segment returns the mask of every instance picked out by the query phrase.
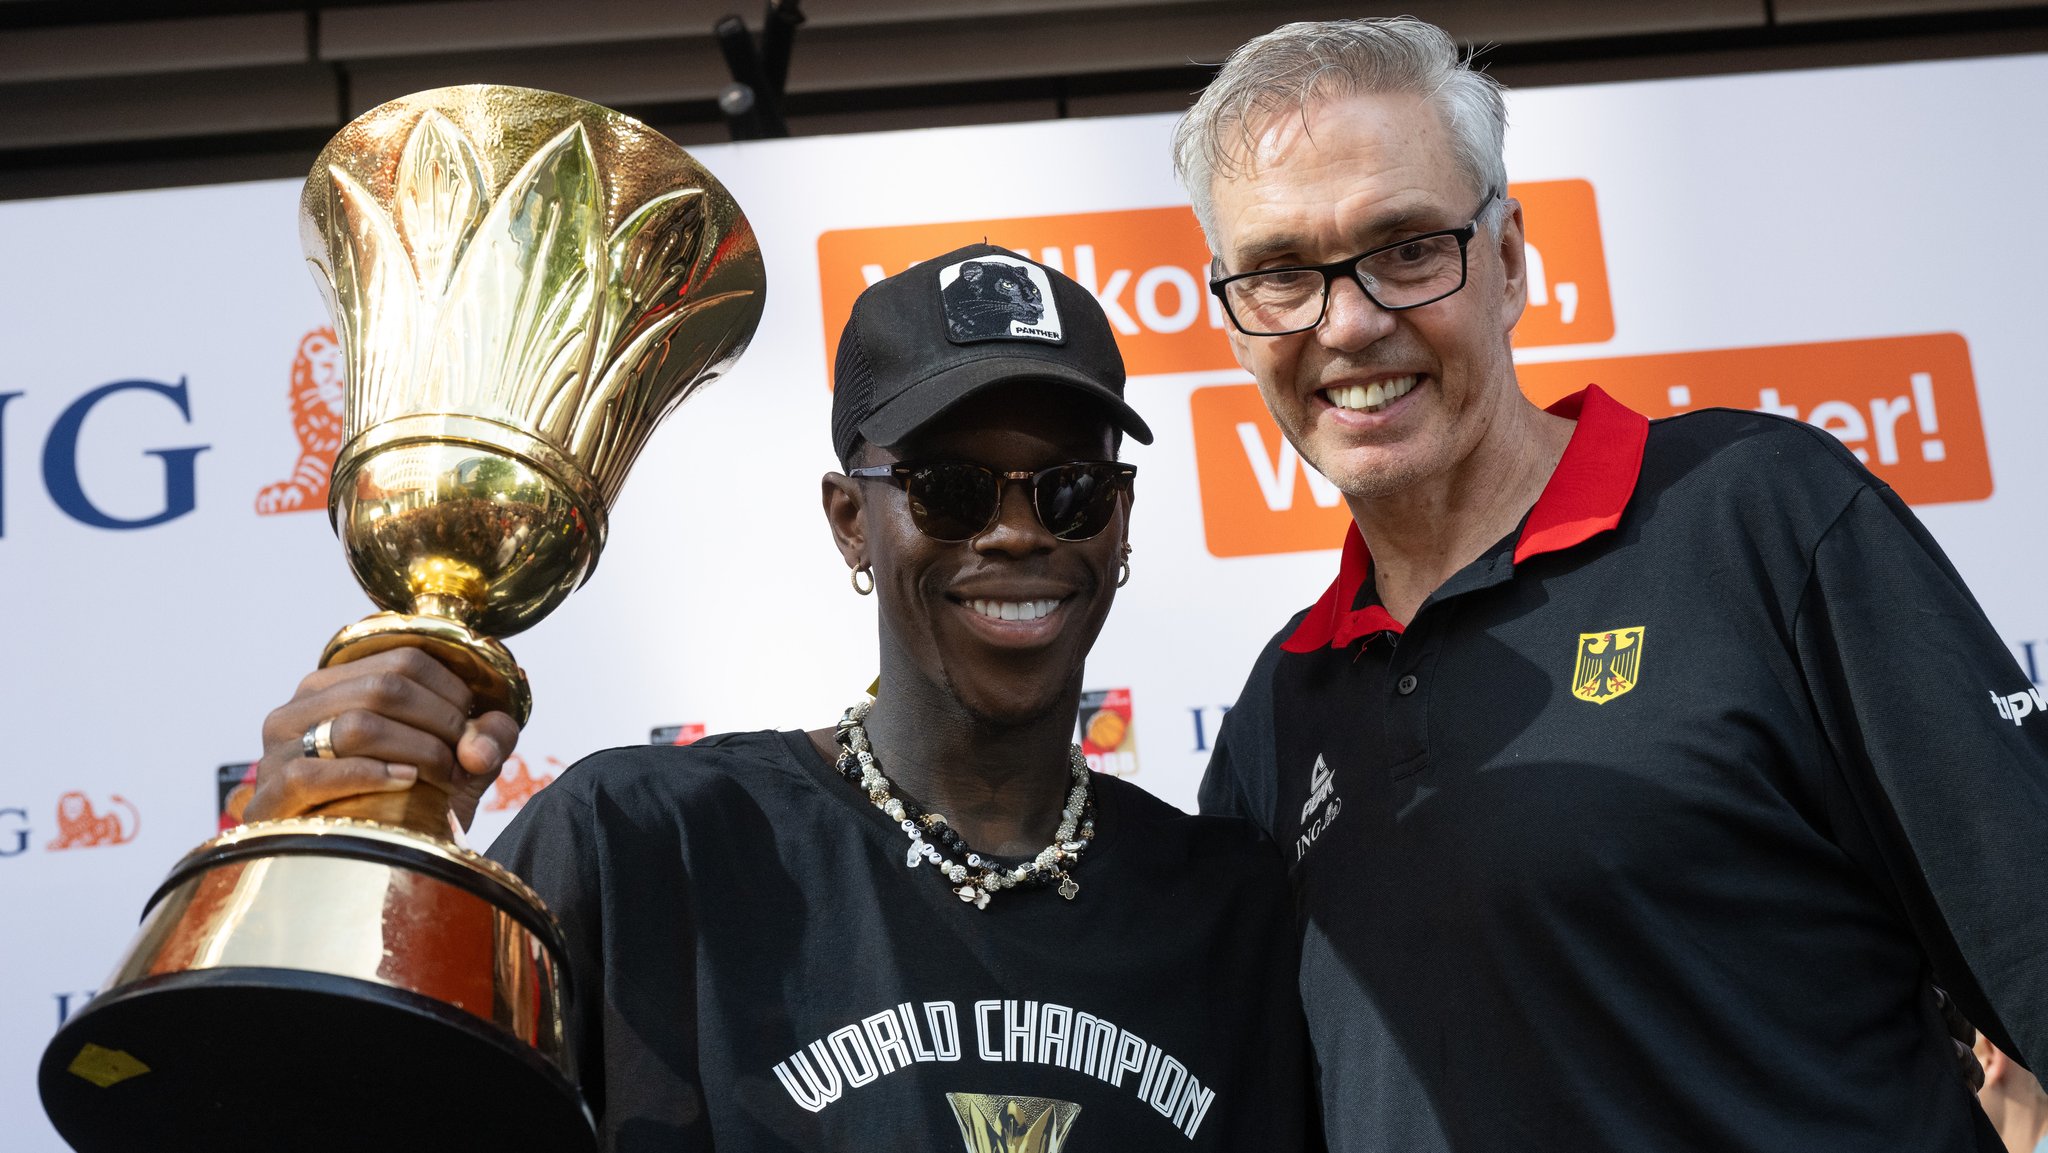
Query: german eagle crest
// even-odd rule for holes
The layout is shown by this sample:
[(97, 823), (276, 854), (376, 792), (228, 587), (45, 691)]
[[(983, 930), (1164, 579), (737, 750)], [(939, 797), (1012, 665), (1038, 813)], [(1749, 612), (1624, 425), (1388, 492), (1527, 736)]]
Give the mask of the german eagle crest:
[(1597, 704), (1603, 704), (1632, 690), (1638, 681), (1646, 629), (1643, 625), (1579, 634), (1572, 687), (1573, 697)]

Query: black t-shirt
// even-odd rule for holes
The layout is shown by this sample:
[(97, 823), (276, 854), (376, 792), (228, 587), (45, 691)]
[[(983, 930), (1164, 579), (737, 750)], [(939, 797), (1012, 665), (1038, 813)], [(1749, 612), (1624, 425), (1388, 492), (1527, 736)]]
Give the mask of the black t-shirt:
[[(686, 748), (650, 746), (608, 750), (579, 763), (529, 802), (491, 852), (534, 885), (564, 925), (575, 986), (570, 1038), (607, 1150), (958, 1150), (966, 1147), (948, 1093), (1035, 1098), (1078, 1104), (1065, 1151), (1299, 1149), (1310, 1103), (1290, 893), (1280, 856), (1246, 821), (1190, 816), (1117, 779), (1096, 775), (1097, 836), (1073, 874), (1081, 889), (1071, 902), (1049, 888), (1000, 892), (985, 911), (962, 902), (929, 864), (906, 868), (907, 836), (818, 756), (802, 732), (715, 736)], [(1050, 1107), (1024, 1103), (1018, 1118), (1027, 1124)]]
[(2048, 1056), (2048, 722), (2041, 700), (1936, 546), (1902, 503), (1825, 433), (1771, 416), (1710, 410), (1652, 424), (1589, 392), (1571, 448), (1523, 528), (1450, 579), (1401, 630), (1374, 602), (1367, 558), (1355, 534), (1335, 596), (1295, 619), (1265, 653), (1225, 724), (1201, 794), (1205, 810), (1250, 814), (1283, 846), (1305, 909), (1302, 987), (1319, 1065), (1326, 1137), (1336, 1151), (1994, 1151), (2002, 1149), (1960, 1078), (1930, 990), (1937, 983), (2009, 1054)]

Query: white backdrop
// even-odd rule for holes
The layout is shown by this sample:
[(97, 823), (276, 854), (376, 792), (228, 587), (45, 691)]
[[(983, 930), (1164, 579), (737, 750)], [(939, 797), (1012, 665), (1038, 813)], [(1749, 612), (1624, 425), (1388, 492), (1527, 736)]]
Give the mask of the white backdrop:
[[(1268, 430), (1255, 427), (1210, 317), (1178, 295), (1200, 273), (1201, 247), (1180, 215), (1142, 212), (1185, 204), (1167, 169), (1168, 117), (1141, 117), (733, 145), (701, 149), (759, 230), (772, 286), (759, 338), (734, 374), (689, 404), (656, 438), (626, 488), (595, 580), (513, 648), (532, 676), (538, 705), (521, 750), (536, 780), (586, 752), (680, 723), (722, 729), (824, 725), (873, 676), (873, 603), (853, 596), (818, 511), (817, 477), (829, 467), (826, 331), (864, 265), (982, 237), (1059, 259), (1131, 317), (1132, 396), (1159, 436), (1127, 454), (1141, 467), (1133, 579), (1095, 652), (1088, 688), (1128, 690), (1134, 741), (1115, 765), (1172, 802), (1191, 806), (1208, 739), (1260, 644), (1333, 573), (1341, 519)], [(58, 1150), (34, 1096), (34, 1064), (51, 1031), (99, 984), (169, 865), (218, 826), (217, 767), (254, 758), (262, 714), (287, 696), (334, 628), (367, 612), (321, 511), (259, 515), (258, 493), (291, 476), (301, 449), (290, 406), (293, 357), (325, 319), (298, 250), (295, 181), (0, 204), (0, 1135), (9, 1150)], [(1598, 378), (1653, 415), (1703, 403), (1786, 404), (1864, 448), (1928, 521), (2036, 681), (2048, 654), (2048, 619), (2037, 591), (2048, 480), (2048, 391), (2041, 387), (2036, 338), (2048, 307), (2048, 240), (2025, 209), (2048, 180), (2034, 121), (2048, 91), (2048, 57), (1530, 91), (1512, 97), (1509, 157), (1548, 276), (1522, 356), (1532, 394)], [(510, 817), (510, 796), (474, 830), (485, 843)], [(1667, 358), (1604, 367), (1576, 362), (1626, 356)]]

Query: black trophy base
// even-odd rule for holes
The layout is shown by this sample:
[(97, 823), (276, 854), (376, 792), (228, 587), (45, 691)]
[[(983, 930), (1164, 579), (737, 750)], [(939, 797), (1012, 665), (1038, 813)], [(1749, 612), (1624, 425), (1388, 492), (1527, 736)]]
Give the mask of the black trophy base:
[(450, 1153), (461, 1150), (591, 1153), (597, 1146), (589, 1115), (575, 1087), (533, 1050), (464, 1011), (415, 994), (352, 978), (285, 969), (233, 968), (187, 971), (135, 982), (95, 999), (61, 1028), (44, 1054), (39, 1075), (41, 1098), (53, 1125), (78, 1153), (284, 1153)]

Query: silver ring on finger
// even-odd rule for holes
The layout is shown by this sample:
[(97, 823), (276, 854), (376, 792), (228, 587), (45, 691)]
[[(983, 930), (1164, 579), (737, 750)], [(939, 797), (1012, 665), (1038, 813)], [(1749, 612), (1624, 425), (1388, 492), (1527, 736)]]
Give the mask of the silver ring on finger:
[(302, 748), (304, 757), (318, 759), (336, 759), (338, 755), (332, 741), (333, 719), (322, 721), (308, 729), (302, 736)]

